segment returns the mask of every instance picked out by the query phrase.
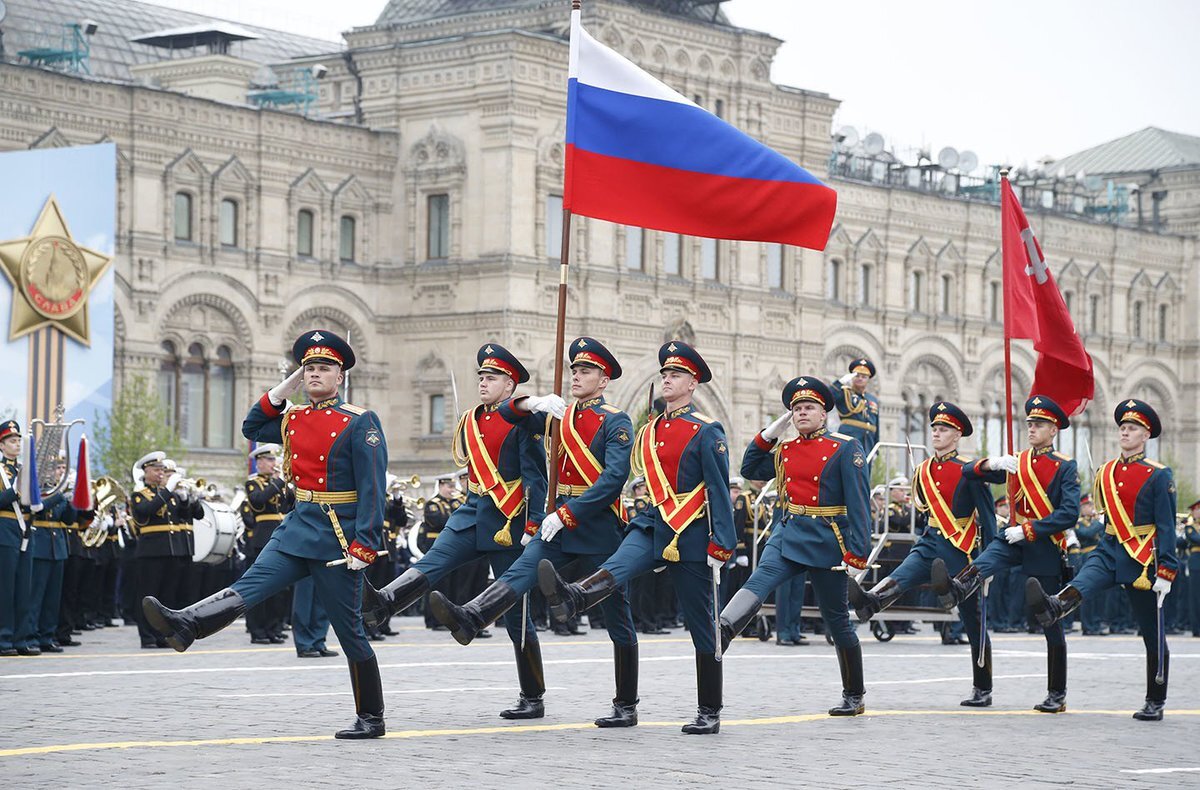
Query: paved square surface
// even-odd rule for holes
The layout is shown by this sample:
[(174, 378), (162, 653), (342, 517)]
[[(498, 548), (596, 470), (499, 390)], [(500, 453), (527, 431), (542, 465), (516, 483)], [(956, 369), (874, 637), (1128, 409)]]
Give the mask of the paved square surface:
[(930, 630), (879, 644), (863, 626), (868, 715), (835, 720), (824, 713), (838, 698), (840, 685), (834, 652), (819, 636), (800, 648), (740, 638), (726, 657), (722, 732), (715, 736), (682, 736), (678, 726), (695, 712), (694, 656), (686, 632), (642, 639), (640, 726), (625, 730), (598, 730), (590, 721), (608, 711), (612, 690), (611, 646), (601, 630), (570, 638), (543, 634), (547, 689), (547, 717), (528, 723), (502, 721), (495, 714), (517, 698), (512, 648), (501, 632), (465, 648), (409, 618), (395, 621), (401, 635), (376, 644), (386, 693), (388, 737), (374, 742), (336, 742), (330, 736), (354, 717), (344, 659), (298, 659), (290, 646), (252, 646), (240, 622), (184, 652), (139, 650), (135, 628), (110, 628), (80, 636), (87, 644), (60, 655), (0, 660), (0, 776), (5, 787), (620, 787), (1013, 787), (1064, 785), (1087, 787), (1200, 787), (1200, 639), (1172, 638), (1172, 678), (1166, 721), (1142, 724), (1129, 718), (1144, 698), (1143, 651), (1138, 637), (1069, 637), (1070, 674), (1067, 714), (1045, 715), (1030, 710), (1045, 691), (1044, 641), (1040, 636), (998, 635), (994, 638), (995, 707), (978, 712), (957, 705), (971, 687), (968, 648), (942, 646)]

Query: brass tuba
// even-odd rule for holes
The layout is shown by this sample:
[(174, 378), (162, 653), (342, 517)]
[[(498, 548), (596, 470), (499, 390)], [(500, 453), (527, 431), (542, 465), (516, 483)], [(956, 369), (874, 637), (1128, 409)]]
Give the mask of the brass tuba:
[(102, 476), (92, 482), (92, 494), (95, 505), (93, 521), (83, 532), (80, 539), (87, 548), (98, 548), (107, 540), (108, 520), (111, 510), (119, 506), (127, 506), (128, 496), (123, 486), (114, 477)]

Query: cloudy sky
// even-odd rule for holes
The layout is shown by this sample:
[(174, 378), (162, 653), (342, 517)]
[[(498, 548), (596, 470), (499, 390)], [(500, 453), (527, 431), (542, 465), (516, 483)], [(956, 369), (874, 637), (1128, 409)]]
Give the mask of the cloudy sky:
[[(783, 41), (774, 65), (774, 81), (829, 93), (843, 102), (835, 123), (882, 133), (898, 152), (947, 146), (976, 151), (982, 163), (1032, 164), (1047, 154), (1058, 157), (1151, 125), (1200, 136), (1200, 102), (1195, 101), (1200, 52), (1194, 37), (1200, 29), (1200, 3), (1189, 0), (975, 0), (858, 0), (848, 3), (795, 0), (729, 0), (724, 7), (733, 24), (767, 32)], [(340, 31), (373, 22), (387, 0), (221, 0), (221, 16), (338, 41)], [(213, 14), (213, 0), (152, 0), (158, 4)]]

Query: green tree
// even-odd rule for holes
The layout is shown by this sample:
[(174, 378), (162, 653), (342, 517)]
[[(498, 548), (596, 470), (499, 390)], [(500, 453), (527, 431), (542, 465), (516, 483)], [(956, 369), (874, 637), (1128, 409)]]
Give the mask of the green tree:
[(124, 483), (129, 483), (133, 463), (150, 450), (163, 450), (169, 457), (180, 459), (184, 449), (178, 433), (169, 423), (168, 412), (145, 374), (137, 374), (128, 378), (120, 390), (106, 419), (97, 414), (94, 420), (93, 436), (94, 450), (92, 454), (98, 469)]

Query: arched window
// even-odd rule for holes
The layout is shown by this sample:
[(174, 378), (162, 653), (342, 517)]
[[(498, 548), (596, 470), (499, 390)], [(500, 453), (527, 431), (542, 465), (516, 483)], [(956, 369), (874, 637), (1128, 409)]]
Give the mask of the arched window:
[(991, 322), (998, 323), (1000, 320), (1000, 315), (1002, 299), (1001, 298), (1001, 283), (998, 281), (990, 281), (988, 284), (988, 317)]
[(226, 346), (220, 346), (208, 367), (207, 394), (207, 429), (206, 446), (223, 448), (234, 447), (234, 372), (231, 350)]
[(830, 301), (839, 302), (842, 298), (841, 286), (842, 268), (842, 264), (841, 260), (835, 258), (828, 261), (827, 268), (826, 299)]
[(196, 448), (233, 448), (235, 439), (234, 422), (234, 371), (231, 348), (224, 346), (218, 347), (215, 356), (209, 360), (201, 343), (191, 343), (185, 356), (180, 356), (174, 343), (165, 340), (162, 344), (163, 355), (158, 375), (158, 391), (167, 413), (167, 423), (176, 430), (185, 446)]
[(644, 270), (643, 240), (644, 236), (643, 228), (635, 226), (625, 226), (625, 265), (628, 270), (639, 271)]
[(1098, 333), (1101, 320), (1101, 296), (1098, 294), (1090, 294), (1088, 298), (1088, 324), (1090, 333)]
[(943, 274), (939, 279), (939, 312), (943, 315), (948, 315), (952, 314), (953, 302), (953, 279), (951, 275), (947, 274)]
[(1133, 303), (1132, 312), (1132, 333), (1134, 337), (1139, 338), (1144, 337), (1143, 312), (1143, 304), (1140, 300)]
[(205, 364), (203, 348), (197, 343), (193, 343), (189, 347), (180, 367), (179, 388), (179, 395), (177, 407), (177, 426), (182, 442), (189, 447), (202, 447), (205, 421)]
[(219, 241), (222, 246), (231, 247), (238, 247), (238, 230), (239, 206), (236, 200), (226, 198), (221, 201), (218, 220), (219, 228)]
[(871, 264), (860, 264), (859, 276), (858, 301), (861, 306), (870, 306), (872, 302), (873, 274), (873, 268)]
[(339, 261), (344, 262), (355, 262), (356, 246), (356, 219), (349, 215), (340, 217), (339, 230)]
[(176, 427), (177, 423), (176, 417), (178, 398), (178, 387), (179, 365), (178, 354), (175, 344), (170, 341), (163, 341), (161, 347), (163, 354), (157, 377), (158, 393), (167, 415), (167, 422), (170, 427)]
[(1159, 342), (1167, 342), (1169, 338), (1168, 336), (1169, 316), (1169, 305), (1165, 304), (1160, 304), (1158, 308), (1158, 315), (1157, 338)]
[(174, 197), (174, 209), (173, 232), (176, 241), (193, 241), (193, 199), (191, 194), (183, 191), (176, 193)]
[(297, 224), (296, 228), (297, 236), (296, 244), (297, 254), (301, 256), (312, 257), (314, 253), (314, 213), (308, 209), (301, 209), (297, 215)]
[(918, 313), (922, 312), (924, 307), (922, 292), (924, 285), (924, 277), (921, 271), (914, 270), (910, 272), (909, 283), (909, 308), (911, 312)]

